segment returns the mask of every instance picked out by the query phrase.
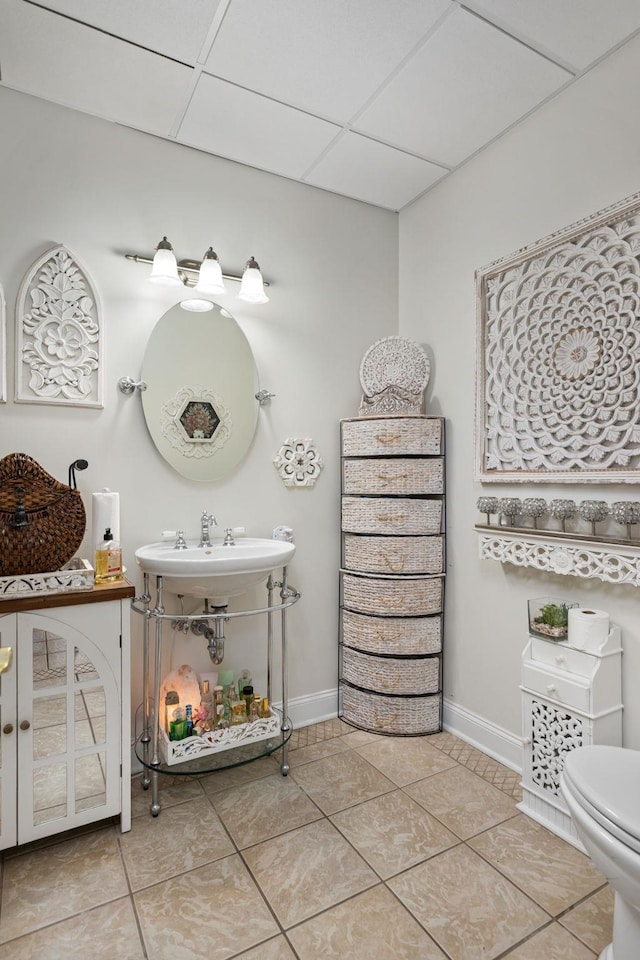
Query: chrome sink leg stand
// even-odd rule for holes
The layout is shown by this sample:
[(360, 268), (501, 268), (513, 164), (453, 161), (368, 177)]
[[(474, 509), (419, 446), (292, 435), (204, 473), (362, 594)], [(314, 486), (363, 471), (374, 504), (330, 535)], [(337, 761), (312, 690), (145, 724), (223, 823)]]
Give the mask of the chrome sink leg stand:
[(267, 605), (269, 610), (267, 617), (267, 695), (270, 706), (272, 702), (272, 675), (273, 653), (273, 613), (271, 609), (273, 606), (273, 597), (275, 585), (272, 575), (270, 574), (267, 581), (268, 601)]
[(159, 728), (160, 675), (161, 671), (162, 635), (164, 609), (162, 604), (163, 582), (162, 576), (158, 575), (156, 579), (157, 595), (155, 608), (153, 612), (155, 616), (155, 647), (154, 670), (154, 690), (151, 739), (152, 753), (150, 764), (151, 768), (151, 782), (152, 794), (150, 810), (152, 816), (157, 817), (160, 811), (159, 794), (159, 779), (158, 768), (160, 764), (160, 759), (158, 750)]
[[(150, 727), (150, 718), (149, 713), (150, 709), (149, 686), (149, 605), (150, 601), (149, 586), (149, 574), (144, 572), (144, 600), (146, 609), (143, 624), (143, 726), (141, 740), (143, 747), (143, 757), (145, 764), (149, 761)], [(149, 772), (147, 766), (143, 766), (142, 783), (142, 789), (147, 790), (150, 784)]]
[[(287, 609), (284, 605), (281, 612), (281, 630), (282, 652), (281, 656), (282, 676), (282, 708), (283, 712), (282, 721), (283, 749), (281, 771), (283, 776), (288, 775), (290, 767), (287, 761), (287, 742), (286, 735), (290, 728), (290, 722), (288, 716), (288, 673), (287, 650)], [(284, 566), (280, 595), (283, 605), (288, 598), (287, 575), (287, 568)]]

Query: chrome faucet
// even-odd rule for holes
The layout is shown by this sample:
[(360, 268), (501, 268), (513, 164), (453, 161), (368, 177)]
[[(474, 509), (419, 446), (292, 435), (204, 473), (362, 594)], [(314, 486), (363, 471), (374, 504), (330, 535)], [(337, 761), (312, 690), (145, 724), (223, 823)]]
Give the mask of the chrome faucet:
[(223, 546), (230, 546), (235, 545), (235, 541), (233, 537), (233, 532), (232, 528), (227, 528), (225, 531), (225, 537), (223, 541)]
[(202, 512), (201, 521), (201, 537), (199, 547), (211, 547), (210, 532), (210, 525), (217, 526), (217, 521), (214, 515), (209, 515), (206, 510)]

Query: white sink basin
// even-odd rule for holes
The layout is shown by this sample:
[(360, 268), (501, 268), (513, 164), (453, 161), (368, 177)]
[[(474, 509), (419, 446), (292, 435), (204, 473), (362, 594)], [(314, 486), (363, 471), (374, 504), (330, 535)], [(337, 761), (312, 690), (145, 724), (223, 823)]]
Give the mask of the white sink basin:
[(270, 572), (288, 564), (296, 551), (293, 543), (269, 539), (241, 538), (233, 545), (223, 545), (222, 540), (213, 540), (211, 547), (199, 547), (196, 541), (187, 542), (187, 549), (175, 549), (173, 543), (166, 541), (154, 543), (141, 547), (135, 553), (136, 561), (145, 573), (162, 576), (164, 589), (172, 593), (209, 599), (215, 606), (227, 605), (228, 598), (239, 595), (267, 578)]

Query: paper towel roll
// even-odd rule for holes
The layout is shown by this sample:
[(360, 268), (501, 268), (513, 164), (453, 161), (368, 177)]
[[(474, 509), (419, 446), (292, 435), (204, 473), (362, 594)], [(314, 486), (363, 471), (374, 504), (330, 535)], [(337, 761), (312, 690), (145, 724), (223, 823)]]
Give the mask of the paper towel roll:
[(606, 640), (609, 634), (610, 622), (609, 616), (606, 612), (590, 608), (570, 608), (568, 612), (568, 642), (573, 646), (579, 649), (583, 649), (588, 652), (597, 652)]
[(120, 541), (120, 517), (119, 494), (104, 487), (103, 491), (92, 493), (92, 527), (93, 547), (104, 540), (105, 530), (110, 528), (113, 540)]

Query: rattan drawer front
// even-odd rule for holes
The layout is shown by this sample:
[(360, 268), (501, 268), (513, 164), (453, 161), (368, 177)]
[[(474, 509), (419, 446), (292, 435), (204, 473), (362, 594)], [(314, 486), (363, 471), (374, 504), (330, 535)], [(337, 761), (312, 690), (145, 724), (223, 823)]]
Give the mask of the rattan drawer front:
[(396, 498), (360, 497), (343, 496), (342, 501), (342, 531), (357, 533), (411, 535), (424, 535), (441, 533), (443, 501), (436, 500)]
[(423, 495), (444, 493), (444, 460), (440, 456), (431, 458), (378, 458), (343, 458), (343, 490), (344, 494), (385, 495)]
[(440, 718), (441, 710), (441, 694), (417, 697), (387, 696), (360, 690), (346, 684), (340, 683), (340, 715), (347, 721), (361, 728), (376, 732), (404, 735), (415, 735), (438, 732), (441, 728)]
[(360, 576), (342, 572), (342, 597), (344, 607), (358, 612), (380, 615), (424, 616), (442, 611), (443, 587), (442, 577), (420, 577), (390, 578)]
[(409, 455), (437, 456), (442, 454), (443, 418), (419, 417), (366, 418), (342, 420), (342, 452), (344, 456)]
[(376, 654), (413, 655), (428, 655), (441, 652), (442, 647), (442, 618), (440, 614), (428, 617), (385, 617), (366, 615), (346, 610), (341, 610), (342, 640), (343, 644), (362, 651)]
[(419, 536), (415, 537), (369, 536), (348, 534), (344, 535), (344, 567), (354, 571), (391, 574), (438, 574), (444, 571), (444, 537), (439, 535), (428, 537)]
[(397, 695), (430, 694), (439, 692), (440, 678), (440, 667), (439, 658), (413, 658), (401, 659), (393, 657), (379, 657), (343, 647), (342, 656), (342, 678), (348, 683), (377, 692)]

